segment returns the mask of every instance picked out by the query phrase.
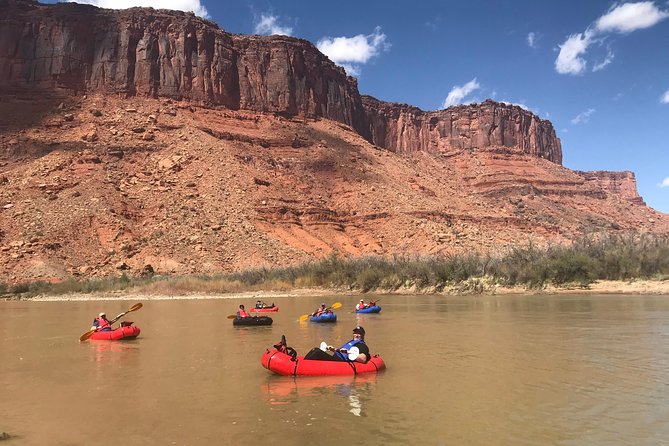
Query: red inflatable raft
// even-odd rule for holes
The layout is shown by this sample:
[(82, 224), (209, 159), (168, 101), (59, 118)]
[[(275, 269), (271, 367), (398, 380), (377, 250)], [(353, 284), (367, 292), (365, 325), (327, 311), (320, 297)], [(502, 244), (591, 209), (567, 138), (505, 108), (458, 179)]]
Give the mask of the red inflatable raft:
[(123, 322), (121, 326), (113, 330), (107, 331), (98, 331), (92, 334), (90, 338), (92, 340), (127, 340), (134, 339), (140, 334), (140, 330), (138, 327), (130, 325), (133, 322)]
[(273, 348), (265, 351), (261, 360), (262, 366), (277, 374), (287, 376), (314, 376), (337, 375), (353, 375), (377, 372), (385, 369), (385, 362), (377, 355), (373, 356), (367, 363), (363, 363), (342, 361), (305, 360), (303, 356), (295, 356), (293, 361), (293, 356)]
[(256, 308), (252, 308), (251, 307), (250, 312), (278, 312), (279, 308), (278, 306), (272, 306), (270, 307)]

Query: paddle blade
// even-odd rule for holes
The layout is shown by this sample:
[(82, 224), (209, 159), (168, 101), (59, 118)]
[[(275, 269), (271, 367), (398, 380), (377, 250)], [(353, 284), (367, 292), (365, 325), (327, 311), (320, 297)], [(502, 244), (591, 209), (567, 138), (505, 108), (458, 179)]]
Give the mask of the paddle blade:
[(79, 337), (80, 342), (83, 342), (89, 339), (93, 334), (96, 330), (94, 330), (96, 329), (90, 330)]
[(137, 303), (124, 312), (123, 312), (118, 315), (113, 319), (109, 322), (112, 323), (112, 324), (117, 321), (125, 315), (130, 312), (136, 311), (142, 308), (143, 304), (141, 303)]
[(360, 353), (358, 347), (354, 346), (348, 351), (348, 357), (349, 361), (353, 361), (358, 357)]
[(131, 309), (129, 309), (127, 312), (131, 312), (136, 311), (143, 307), (143, 305), (142, 303), (138, 303), (129, 308)]
[(302, 322), (306, 321), (309, 317), (311, 315), (302, 315), (299, 317), (299, 321)]
[(234, 315), (229, 315), (228, 314), (227, 319), (234, 319), (238, 316)]
[(342, 303), (340, 302), (336, 302), (329, 308), (336, 309), (342, 307)]

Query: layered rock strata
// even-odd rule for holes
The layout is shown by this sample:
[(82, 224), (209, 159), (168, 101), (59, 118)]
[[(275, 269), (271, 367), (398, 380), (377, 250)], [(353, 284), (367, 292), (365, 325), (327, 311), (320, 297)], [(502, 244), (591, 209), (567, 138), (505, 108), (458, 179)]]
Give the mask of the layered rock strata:
[(0, 88), (7, 90), (65, 88), (75, 93), (92, 92), (184, 99), (231, 108), (292, 115), (323, 117), (363, 129), (364, 117), (357, 83), (307, 41), (280, 36), (261, 37), (229, 34), (213, 23), (184, 12), (138, 8), (109, 10), (71, 3), (44, 5), (28, 0), (7, 0), (0, 3), (5, 10), (4, 18), (0, 19)]
[(346, 124), (375, 145), (402, 153), (421, 151), (448, 153), (454, 150), (497, 148), (516, 150), (560, 164), (562, 156), (560, 143), (550, 122), (542, 120), (522, 108), (489, 101), (427, 113), (413, 106), (384, 102), (359, 95), (356, 81), (306, 41), (282, 36), (267, 37), (236, 35), (225, 32), (213, 23), (183, 12), (138, 8), (116, 11), (75, 4), (42, 5), (28, 0), (4, 0), (6, 15), (0, 22), (0, 89), (68, 89), (74, 93), (93, 92), (131, 96), (166, 97), (231, 108), (288, 115), (331, 119)]
[(628, 171), (619, 172), (603, 171), (576, 171), (574, 172), (583, 177), (587, 182), (610, 193), (615, 196), (618, 196), (628, 201), (642, 205), (646, 205), (643, 199), (637, 192), (635, 173)]
[(369, 121), (371, 139), (375, 144), (400, 152), (412, 152), (421, 150), (429, 152), (447, 154), (454, 151), (484, 149), (488, 148), (516, 150), (529, 155), (546, 159), (558, 164), (562, 163), (561, 145), (550, 122), (539, 118), (518, 106), (504, 104), (488, 100), (480, 104), (455, 106), (444, 110), (425, 112), (411, 105), (382, 102), (370, 97), (362, 97)]

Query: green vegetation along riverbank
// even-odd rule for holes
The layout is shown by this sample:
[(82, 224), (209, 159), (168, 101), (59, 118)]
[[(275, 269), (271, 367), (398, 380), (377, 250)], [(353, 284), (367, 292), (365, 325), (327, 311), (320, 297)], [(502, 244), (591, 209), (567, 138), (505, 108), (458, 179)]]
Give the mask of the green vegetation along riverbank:
[(570, 246), (553, 246), (541, 248), (531, 245), (513, 248), (498, 256), (476, 254), (433, 257), (413, 257), (397, 255), (391, 258), (382, 257), (344, 258), (334, 255), (321, 260), (287, 268), (259, 268), (220, 276), (180, 276), (120, 277), (81, 281), (71, 280), (55, 283), (37, 282), (14, 285), (0, 285), (0, 296), (7, 299), (30, 298), (41, 295), (93, 294), (119, 292), (126, 294), (177, 296), (196, 294), (208, 295), (265, 292), (271, 291), (280, 293), (300, 289), (319, 289), (334, 293), (419, 293), (452, 294), (483, 293), (584, 291), (597, 292), (621, 292), (628, 287), (632, 293), (646, 292), (661, 293), (669, 286), (669, 237), (627, 236), (600, 239), (584, 238), (576, 241)]

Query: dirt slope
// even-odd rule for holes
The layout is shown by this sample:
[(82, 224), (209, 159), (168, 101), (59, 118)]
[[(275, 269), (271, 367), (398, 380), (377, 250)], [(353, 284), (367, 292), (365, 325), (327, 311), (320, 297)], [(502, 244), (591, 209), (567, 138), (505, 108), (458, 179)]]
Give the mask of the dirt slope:
[(122, 274), (140, 274), (149, 264), (156, 273), (213, 273), (250, 267), (294, 264), (338, 252), (344, 255), (441, 254), (473, 251), (497, 252), (519, 242), (567, 242), (586, 232), (633, 230), (669, 234), (669, 216), (595, 186), (581, 175), (548, 161), (519, 153), (508, 147), (435, 154), (420, 152), (403, 156), (372, 145), (343, 124), (327, 120), (288, 119), (269, 114), (196, 107), (186, 102), (137, 98), (53, 96), (29, 99), (6, 95), (0, 103), (3, 119), (0, 135), (0, 282), (61, 279), (73, 276), (100, 277)]

